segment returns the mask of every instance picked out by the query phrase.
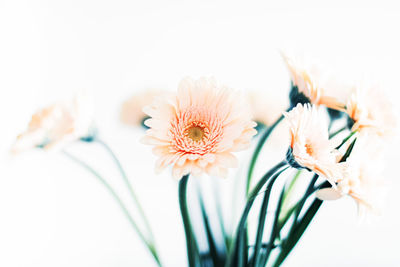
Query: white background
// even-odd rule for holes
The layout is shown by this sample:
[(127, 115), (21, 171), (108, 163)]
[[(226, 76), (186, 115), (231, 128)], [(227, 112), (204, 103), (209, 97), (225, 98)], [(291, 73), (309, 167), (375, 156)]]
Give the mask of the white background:
[[(344, 77), (362, 77), (379, 81), (394, 101), (399, 99), (400, 43), (399, 35), (400, 9), (393, 3), (378, 1), (335, 1), (328, 3), (317, 1), (280, 1), (280, 5), (264, 2), (152, 1), (116, 0), (112, 1), (10, 1), (0, 0), (0, 153), (0, 266), (10, 267), (23, 266), (154, 266), (152, 261), (111, 198), (100, 184), (81, 168), (59, 154), (31, 151), (11, 160), (7, 153), (17, 134), (24, 129), (32, 113), (43, 105), (70, 96), (78, 89), (89, 89), (94, 93), (97, 107), (96, 120), (102, 136), (116, 151), (124, 164), (154, 226), (162, 256), (166, 266), (185, 266), (184, 238), (177, 203), (177, 184), (167, 172), (157, 176), (153, 172), (154, 158), (147, 147), (140, 144), (138, 140), (144, 133), (140, 130), (122, 126), (118, 120), (120, 103), (136, 91), (149, 87), (174, 90), (180, 79), (187, 75), (195, 77), (213, 75), (221, 82), (241, 90), (257, 89), (270, 91), (272, 97), (282, 99), (288, 90), (289, 78), (278, 52), (282, 49), (292, 50), (323, 62)], [(400, 197), (396, 190), (400, 184), (396, 167), (387, 167), (385, 175), (392, 184), (385, 214), (372, 224), (361, 224), (357, 222), (355, 205), (348, 199), (325, 205), (293, 254), (286, 262), (286, 266), (400, 266), (399, 243), (400, 235), (398, 205)], [(76, 145), (69, 148), (98, 167), (122, 193), (122, 185), (115, 169), (105, 152), (95, 145)], [(390, 164), (397, 164), (398, 150), (398, 145), (391, 150)]]

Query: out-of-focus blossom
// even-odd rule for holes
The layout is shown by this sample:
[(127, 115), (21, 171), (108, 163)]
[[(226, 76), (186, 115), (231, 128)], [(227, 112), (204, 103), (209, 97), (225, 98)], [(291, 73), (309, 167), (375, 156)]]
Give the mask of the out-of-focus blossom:
[(138, 93), (134, 95), (124, 102), (121, 109), (120, 116), (121, 121), (125, 124), (133, 126), (144, 126), (144, 122), (148, 117), (143, 111), (144, 107), (149, 105), (153, 102), (156, 97), (163, 97), (167, 96), (168, 92), (162, 90), (152, 89), (148, 89)]
[[(337, 110), (344, 110), (344, 103), (340, 101), (339, 97), (335, 97), (335, 93), (337, 89), (331, 90), (326, 90), (325, 82), (326, 78), (323, 78), (323, 76), (315, 66), (310, 66), (306, 64), (300, 60), (295, 60), (286, 56), (287, 55), (282, 54), (289, 71), (294, 88), (292, 88), (291, 97), (298, 98), (294, 102), (306, 103), (308, 102), (312, 104), (319, 105), (324, 105), (329, 108)], [(301, 99), (300, 95), (301, 96), (306, 99)], [(297, 92), (293, 92), (294, 89)]]
[(72, 100), (54, 104), (40, 110), (33, 115), (26, 131), (18, 136), (16, 141), (11, 150), (12, 153), (18, 153), (36, 147), (41, 147), (47, 150), (62, 147), (64, 144), (87, 136), (93, 123), (94, 109), (93, 99), (85, 93), (79, 93)]
[(251, 114), (244, 98), (238, 93), (226, 87), (217, 85), (214, 79), (202, 78), (198, 80), (187, 78), (181, 81), (176, 95), (165, 98), (157, 98), (153, 104), (144, 108), (145, 113), (152, 118), (144, 122), (150, 128), (143, 139), (144, 143), (154, 145), (153, 151), (159, 158), (156, 164), (156, 170), (161, 170), (169, 165), (173, 165), (173, 176), (178, 179), (189, 173), (198, 176), (205, 172), (214, 176), (225, 177), (229, 168), (237, 167), (237, 160), (233, 152), (248, 148), (252, 138), (256, 133), (255, 127), (256, 123), (251, 120)]
[(317, 197), (323, 200), (335, 200), (347, 195), (354, 199), (358, 206), (360, 214), (363, 214), (367, 211), (372, 211), (378, 213), (384, 200), (385, 190), (383, 175), (384, 164), (381, 151), (380, 140), (367, 135), (363, 135), (358, 138), (354, 147), (349, 157), (343, 165), (342, 177), (338, 179), (336, 188), (328, 188), (322, 189), (317, 192)]
[(285, 108), (282, 104), (281, 106), (275, 97), (271, 97), (269, 94), (258, 91), (251, 91), (247, 94), (248, 100), (253, 118), (253, 120), (264, 125), (268, 126), (274, 123), (278, 119), (282, 112)]
[(364, 87), (358, 86), (355, 87), (346, 104), (346, 112), (353, 121), (352, 131), (365, 131), (370, 133), (374, 133), (382, 137), (392, 135), (395, 129), (397, 124), (394, 112), (390, 101), (385, 96), (383, 92), (379, 91), (377, 87)]

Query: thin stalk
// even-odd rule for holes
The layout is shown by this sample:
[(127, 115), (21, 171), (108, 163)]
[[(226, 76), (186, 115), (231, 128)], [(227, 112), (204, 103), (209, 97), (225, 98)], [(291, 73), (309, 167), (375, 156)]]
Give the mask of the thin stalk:
[(296, 205), (294, 205), (291, 207), (289, 206), (291, 198), (292, 198), (293, 191), (297, 182), (298, 181), (302, 171), (303, 170), (299, 169), (291, 180), (289, 184), (290, 185), (284, 187), (284, 192), (282, 206), (282, 214), (280, 214), (278, 223), (279, 225), (278, 229), (281, 229), (291, 215)]
[[(253, 266), (257, 266), (258, 262), (259, 262), (260, 250), (262, 245), (262, 241), (265, 225), (269, 200), (273, 185), (277, 178), (285, 169), (283, 169), (275, 174), (271, 179), (267, 186), (260, 211), (258, 227), (257, 231), (256, 240), (253, 259)], [(282, 198), (280, 198), (280, 201), (278, 206), (278, 210), (280, 210), (281, 203)], [(273, 242), (269, 242), (269, 244), (273, 245)], [(275, 221), (274, 226), (276, 223)]]
[(136, 194), (133, 189), (132, 185), (129, 180), (125, 171), (121, 163), (114, 152), (113, 151), (105, 142), (99, 139), (95, 139), (99, 144), (103, 146), (108, 153), (109, 153), (116, 165), (122, 177), (125, 184), (134, 203), (137, 207), (141, 217), (142, 217), (144, 223), (148, 233), (150, 239), (154, 246), (155, 248), (155, 240), (153, 232), (149, 222), (142, 206)]
[(214, 183), (213, 189), (214, 187), (214, 192), (213, 192), (215, 197), (216, 203), (217, 214), (220, 227), (223, 237), (225, 245), (225, 250), (229, 249), (231, 236), (227, 233), (224, 220), (222, 209), (222, 203), (218, 189), (220, 185), (218, 184), (220, 183)]
[(199, 189), (198, 191), (198, 195), (200, 206), (202, 216), (203, 220), (203, 224), (206, 235), (208, 246), (208, 254), (211, 258), (214, 265), (215, 266), (223, 266), (226, 252), (225, 250), (221, 256), (221, 254), (218, 250), (218, 246), (216, 241), (214, 237), (214, 234), (212, 230), (205, 206), (205, 204), (201, 193)]
[(76, 163), (84, 168), (96, 177), (100, 183), (104, 186), (114, 199), (117, 203), (133, 228), (135, 230), (139, 237), (149, 250), (157, 263), (158, 266), (162, 266), (158, 256), (157, 252), (152, 244), (147, 241), (146, 237), (141, 233), (140, 229), (124, 204), (121, 199), (116, 192), (111, 186), (99, 173), (86, 163), (69, 153), (63, 150), (63, 154)]
[(320, 199), (315, 199), (299, 223), (298, 223), (296, 228), (292, 235), (292, 237), (285, 242), (285, 246), (282, 249), (273, 265), (273, 267), (279, 267), (283, 262), (300, 239), (303, 234), (310, 223), (319, 209), (323, 202), (324, 201), (318, 200)]
[(188, 209), (187, 202), (187, 186), (189, 175), (184, 175), (179, 183), (179, 200), (180, 208), (182, 219), (184, 226), (186, 240), (187, 248), (187, 253), (189, 265), (190, 267), (194, 267), (198, 265), (199, 253), (198, 249), (194, 235), (192, 226)]
[(345, 126), (341, 128), (334, 132), (329, 135), (329, 139), (333, 138), (335, 136), (343, 131), (347, 129), (347, 126)]
[(228, 266), (232, 266), (235, 264), (235, 260), (237, 260), (237, 266), (243, 266), (243, 256), (246, 256), (241, 253), (245, 249), (244, 239), (246, 231), (247, 218), (249, 214), (251, 208), (254, 202), (256, 197), (261, 189), (270, 178), (278, 171), (283, 167), (287, 165), (286, 161), (282, 161), (275, 166), (263, 176), (260, 180), (256, 185), (249, 195), (246, 205), (241, 217), (238, 227), (233, 249), (231, 252), (227, 265)]
[[(284, 190), (282, 190), (280, 197), (278, 201), (278, 206), (276, 211), (275, 214), (273, 225), (270, 236), (269, 244), (274, 244), (275, 240), (277, 237), (280, 230), (278, 224), (279, 216), (281, 209), (283, 201), (284, 195)], [(264, 256), (260, 265), (260, 266), (264, 266), (267, 264), (268, 260), (273, 248), (270, 249), (266, 251), (266, 255)]]
[(282, 114), (272, 125), (268, 127), (265, 131), (260, 137), (257, 144), (252, 156), (249, 167), (247, 175), (246, 192), (246, 196), (248, 196), (250, 189), (252, 177), (257, 160), (263, 146), (270, 135), (278, 124), (283, 120), (284, 116)]
[(346, 138), (344, 138), (341, 144), (334, 149), (338, 149), (340, 148), (354, 135), (357, 131), (355, 131), (351, 132)]

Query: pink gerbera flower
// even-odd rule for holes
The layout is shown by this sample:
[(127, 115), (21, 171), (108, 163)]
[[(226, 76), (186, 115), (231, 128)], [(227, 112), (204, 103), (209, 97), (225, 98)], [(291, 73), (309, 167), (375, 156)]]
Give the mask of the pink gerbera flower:
[(300, 168), (306, 168), (325, 178), (333, 185), (335, 185), (335, 183), (340, 176), (341, 166), (337, 162), (338, 153), (335, 149), (337, 143), (329, 139), (328, 128), (325, 122), (322, 111), (315, 106), (308, 104), (299, 104), (289, 112), (284, 114), (287, 122), (289, 123), (291, 138), (290, 149), (288, 153), (288, 161), (293, 167)]
[(381, 137), (390, 136), (396, 131), (396, 119), (392, 107), (391, 101), (387, 98), (383, 92), (376, 87), (368, 86), (370, 87), (364, 87), (358, 86), (354, 88), (348, 100), (346, 107), (346, 112), (353, 121), (354, 123), (352, 130), (353, 131), (367, 132), (374, 133)]
[(40, 110), (33, 115), (26, 131), (19, 135), (11, 150), (12, 153), (18, 153), (36, 147), (41, 147), (47, 150), (62, 148), (65, 144), (88, 136), (93, 123), (94, 107), (92, 97), (86, 93), (81, 92), (72, 99), (67, 101), (60, 102), (44, 108)]
[(351, 153), (344, 164), (342, 175), (338, 180), (336, 188), (327, 188), (317, 191), (317, 197), (323, 200), (335, 200), (347, 195), (356, 201), (361, 216), (368, 212), (379, 214), (384, 202), (386, 190), (385, 182), (383, 178), (384, 164), (384, 160), (382, 150), (382, 141), (371, 135), (362, 135), (359, 136)]
[(144, 112), (151, 117), (144, 122), (150, 128), (142, 141), (147, 144), (154, 145), (153, 151), (159, 158), (156, 164), (156, 170), (160, 171), (169, 165), (173, 165), (173, 176), (178, 179), (189, 173), (198, 176), (205, 172), (213, 176), (226, 177), (228, 168), (237, 167), (237, 160), (232, 152), (243, 150), (249, 146), (251, 139), (256, 133), (255, 127), (256, 123), (251, 120), (251, 115), (240, 94), (228, 88), (217, 85), (214, 79), (202, 78), (198, 80), (187, 78), (180, 82), (177, 94), (173, 96), (156, 99), (153, 104), (144, 108)]
[(324, 105), (329, 108), (344, 111), (344, 103), (339, 100), (341, 93), (338, 92), (338, 88), (334, 88), (334, 90), (327, 90), (328, 85), (327, 78), (322, 75), (315, 66), (310, 66), (309, 64), (305, 64), (302, 60), (290, 58), (283, 54), (281, 54), (288, 68), (291, 78), (293, 85), (297, 87), (298, 92), (303, 94), (308, 100), (311, 104), (320, 105)]
[(146, 106), (151, 104), (156, 97), (161, 96), (165, 96), (169, 93), (166, 91), (155, 89), (147, 89), (136, 94), (124, 102), (121, 108), (120, 118), (123, 123), (128, 125), (135, 126), (143, 126), (143, 121), (149, 117), (143, 113), (143, 108)]

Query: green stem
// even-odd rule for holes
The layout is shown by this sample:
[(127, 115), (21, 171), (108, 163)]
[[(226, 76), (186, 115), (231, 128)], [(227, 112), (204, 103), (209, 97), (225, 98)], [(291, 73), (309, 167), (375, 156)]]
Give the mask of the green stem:
[(347, 126), (345, 126), (341, 128), (334, 132), (329, 135), (329, 139), (333, 138), (335, 136), (343, 131), (347, 129)]
[(215, 183), (214, 184), (213, 189), (214, 187), (214, 193), (216, 204), (217, 214), (220, 227), (223, 237), (225, 245), (225, 250), (229, 249), (230, 245), (230, 243), (231, 235), (228, 235), (227, 230), (226, 232), (225, 222), (222, 210), (222, 205), (219, 190), (219, 184)]
[(255, 149), (252, 156), (249, 167), (247, 175), (246, 191), (246, 195), (248, 196), (250, 189), (252, 177), (257, 160), (263, 146), (276, 126), (283, 120), (284, 116), (282, 114), (273, 124), (266, 129), (259, 139)]
[(111, 186), (99, 173), (86, 163), (69, 153), (63, 150), (63, 154), (73, 161), (81, 166), (87, 170), (96, 177), (101, 184), (105, 187), (117, 203), (128, 220), (133, 228), (136, 232), (142, 241), (150, 251), (158, 266), (162, 266), (157, 253), (153, 245), (149, 243), (145, 236), (143, 235), (135, 221), (130, 214), (128, 210), (116, 192)]
[[(273, 224), (270, 236), (269, 244), (274, 244), (280, 230), (279, 229), (278, 220), (279, 222), (279, 217), (282, 206), (284, 195), (284, 188), (281, 193), (280, 197), (278, 201), (278, 205), (276, 210)], [(265, 266), (267, 263), (270, 255), (273, 249), (273, 247), (272, 247), (266, 251), (266, 255), (264, 256), (260, 265), (261, 266)]]
[[(287, 256), (293, 248), (297, 242), (299, 240), (295, 240), (297, 235), (298, 235), (296, 232), (299, 226), (299, 224), (298, 219), (302, 209), (308, 198), (315, 190), (314, 186), (317, 181), (319, 176), (315, 174), (312, 179), (308, 186), (304, 195), (300, 201), (296, 204), (296, 209), (294, 212), (294, 217), (293, 224), (290, 229), (287, 237), (283, 243), (282, 244), (282, 248), (280, 253), (278, 257), (283, 257), (282, 262)], [(298, 238), (302, 237), (300, 235)]]
[(284, 187), (284, 193), (282, 203), (282, 214), (280, 214), (278, 224), (278, 229), (280, 229), (284, 226), (286, 222), (290, 217), (296, 205), (292, 205), (292, 207), (289, 206), (293, 195), (293, 191), (296, 186), (295, 186), (299, 180), (302, 171), (303, 170), (299, 169), (291, 180), (289, 184), (290, 185)]
[(139, 201), (137, 196), (133, 189), (132, 185), (129, 180), (125, 171), (121, 163), (114, 152), (113, 151), (105, 142), (99, 139), (95, 139), (99, 144), (103, 146), (108, 153), (109, 153), (116, 165), (120, 173), (127, 188), (134, 203), (137, 207), (140, 214), (145, 224), (145, 226), (149, 235), (149, 237), (155, 248), (155, 240), (153, 232), (149, 222), (142, 206)]
[(308, 209), (307, 211), (301, 220), (297, 225), (296, 229), (295, 230), (292, 234), (286, 241), (282, 249), (273, 265), (273, 267), (279, 267), (283, 262), (295, 246), (300, 239), (303, 234), (310, 223), (319, 209), (323, 202), (324, 201), (318, 200), (320, 199), (315, 199)]
[(246, 231), (247, 218), (249, 214), (251, 208), (254, 202), (256, 197), (261, 189), (270, 178), (278, 171), (287, 164), (286, 161), (282, 161), (275, 166), (263, 176), (260, 180), (256, 185), (249, 195), (246, 205), (241, 217), (238, 227), (233, 249), (232, 250), (228, 261), (227, 266), (234, 266), (236, 259), (238, 266), (243, 266), (243, 257), (245, 256), (242, 252), (246, 249), (244, 239)]
[(223, 266), (226, 253), (226, 249), (222, 252), (222, 256), (218, 249), (218, 245), (214, 237), (214, 233), (213, 233), (207, 213), (205, 205), (200, 189), (198, 187), (198, 197), (202, 216), (203, 220), (203, 224), (207, 240), (208, 246), (208, 254), (211, 258), (213, 262), (214, 266)]
[(354, 135), (357, 131), (355, 131), (351, 132), (346, 138), (344, 138), (341, 144), (334, 149), (338, 149), (340, 148)]
[[(278, 176), (286, 169), (283, 169), (276, 173), (271, 179), (267, 186), (264, 196), (260, 212), (259, 219), (258, 227), (257, 231), (256, 240), (253, 259), (253, 266), (257, 266), (257, 265), (259, 261), (260, 254), (260, 250), (262, 245), (262, 240), (264, 231), (267, 212), (269, 201), (269, 200), (273, 185)], [(281, 198), (278, 207), (279, 211), (280, 210), (281, 202)], [(268, 244), (273, 245), (273, 241)], [(276, 222), (274, 222), (275, 226)], [(267, 250), (270, 251), (271, 249)]]
[(189, 265), (190, 267), (194, 267), (198, 265), (197, 263), (199, 258), (199, 253), (198, 249), (194, 235), (190, 219), (187, 203), (187, 186), (189, 175), (184, 175), (179, 183), (179, 201), (181, 214), (184, 226), (187, 248), (187, 253)]

